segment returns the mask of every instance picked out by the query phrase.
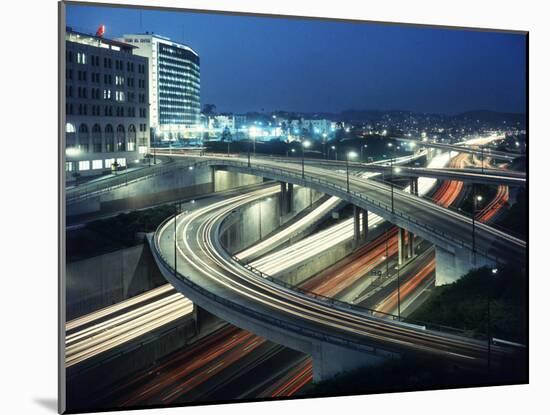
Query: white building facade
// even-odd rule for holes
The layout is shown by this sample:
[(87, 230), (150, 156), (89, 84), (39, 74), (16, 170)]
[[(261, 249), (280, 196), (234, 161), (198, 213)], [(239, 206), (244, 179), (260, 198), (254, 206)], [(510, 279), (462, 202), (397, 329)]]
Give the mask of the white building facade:
[(194, 137), (201, 130), (200, 113), (200, 60), (198, 54), (188, 46), (172, 41), (165, 37), (154, 34), (144, 33), (146, 34), (127, 34), (123, 36), (123, 41), (136, 47), (134, 53), (147, 58), (149, 63), (148, 71), (149, 77), (150, 121), (154, 140), (173, 140)]
[(150, 135), (148, 109), (148, 59), (133, 54), (133, 47), (124, 43), (73, 31), (68, 28), (66, 32), (66, 123), (65, 127), (66, 149), (66, 177), (68, 182), (81, 176), (99, 175), (111, 171), (113, 165), (123, 168), (142, 159), (148, 152)]

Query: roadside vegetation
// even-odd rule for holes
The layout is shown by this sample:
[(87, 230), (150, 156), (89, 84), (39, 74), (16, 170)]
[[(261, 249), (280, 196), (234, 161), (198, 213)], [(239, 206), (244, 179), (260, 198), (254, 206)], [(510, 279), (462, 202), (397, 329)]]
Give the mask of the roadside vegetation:
[(475, 336), (486, 336), (489, 328), (492, 337), (516, 342), (525, 343), (527, 330), (527, 285), (525, 269), (512, 266), (505, 266), (497, 268), (484, 267), (472, 271), (456, 282), (434, 288), (428, 300), (417, 309), (409, 318), (413, 319), (462, 329)]
[(158, 207), (122, 213), (110, 218), (92, 221), (83, 228), (72, 231), (66, 232), (66, 254), (68, 262), (86, 258), (129, 247), (142, 243), (143, 239), (137, 236), (142, 232), (151, 232), (155, 231), (162, 221), (173, 215), (174, 211), (173, 205), (166, 204)]

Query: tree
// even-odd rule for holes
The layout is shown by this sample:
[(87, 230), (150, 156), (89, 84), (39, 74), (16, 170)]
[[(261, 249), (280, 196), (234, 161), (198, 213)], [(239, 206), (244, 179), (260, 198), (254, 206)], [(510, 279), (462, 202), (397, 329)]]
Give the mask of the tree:
[(223, 142), (231, 141), (232, 137), (229, 128), (226, 126), (223, 131), (220, 140)]
[(203, 107), (203, 111), (202, 111), (204, 115), (211, 115), (215, 114), (216, 110), (216, 105), (214, 104), (205, 104)]

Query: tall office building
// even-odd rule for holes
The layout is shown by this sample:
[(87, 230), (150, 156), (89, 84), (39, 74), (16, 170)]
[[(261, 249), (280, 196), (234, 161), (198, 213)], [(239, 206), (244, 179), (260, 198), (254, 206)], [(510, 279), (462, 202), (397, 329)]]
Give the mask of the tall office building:
[(113, 164), (124, 167), (143, 158), (148, 151), (150, 138), (148, 110), (148, 63), (146, 58), (133, 54), (134, 46), (97, 36), (76, 32), (67, 27), (66, 36), (66, 162), (65, 168), (67, 181), (80, 176), (98, 175), (111, 170)]
[(156, 34), (145, 33), (123, 35), (123, 41), (137, 47), (134, 53), (149, 58), (149, 89), (150, 105), (150, 121), (153, 134), (155, 140), (170, 140), (196, 137), (200, 127), (200, 60), (198, 54), (189, 46), (174, 42), (167, 38)]

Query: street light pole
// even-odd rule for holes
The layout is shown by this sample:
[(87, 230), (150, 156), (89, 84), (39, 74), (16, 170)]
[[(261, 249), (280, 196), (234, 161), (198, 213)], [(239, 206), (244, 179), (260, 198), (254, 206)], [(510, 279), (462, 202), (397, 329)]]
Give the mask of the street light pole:
[[(492, 340), (491, 319), (491, 313), (490, 308), (491, 310), (490, 304), (492, 296), (491, 294), (492, 292), (491, 288), (492, 286), (492, 281), (491, 277), (489, 277), (487, 297), (487, 343), (487, 349), (488, 353), (487, 360), (487, 367), (488, 373), (490, 373), (491, 367), (491, 352)], [(498, 272), (498, 268), (494, 267), (491, 272), (495, 277)]]
[(350, 190), (349, 171), (349, 159), (352, 158), (356, 157), (357, 155), (355, 152), (351, 151), (352, 152), (348, 152), (346, 158), (346, 175), (347, 191), (349, 194)]
[(305, 148), (307, 148), (310, 146), (310, 142), (308, 141), (303, 141), (302, 144), (302, 179), (305, 179)]
[(399, 262), (398, 260), (397, 269), (397, 291), (398, 309), (398, 319), (400, 322), (401, 317), (400, 298), (400, 269)]
[(249, 169), (250, 167), (250, 134), (249, 132), (248, 139), (247, 154), (248, 164)]
[(176, 244), (177, 238), (177, 220), (178, 208), (177, 204), (174, 204), (174, 277), (177, 277), (177, 246), (176, 248), (177, 242)]
[(258, 205), (259, 207), (259, 235), (260, 241), (262, 238), (262, 200), (260, 200)]
[(392, 215), (394, 212), (394, 198), (393, 177), (393, 159), (394, 155), (393, 148), (393, 144), (388, 142), (388, 146), (391, 150), (390, 161), (390, 178), (391, 198), (391, 209)]
[(349, 185), (349, 154), (347, 158), (346, 156), (346, 174), (347, 190), (348, 194), (350, 192)]
[(476, 250), (475, 235), (475, 216), (477, 208), (477, 202), (479, 202), (483, 199), (481, 195), (475, 195), (475, 188), (473, 184), (472, 186), (473, 195), (472, 216), (472, 251), (475, 255)]
[(487, 349), (488, 353), (487, 360), (487, 367), (488, 373), (490, 373), (491, 367), (491, 323), (490, 325), (491, 317), (490, 310), (491, 292), (490, 287), (491, 281), (489, 281), (488, 286), (487, 309)]
[(386, 241), (385, 246), (386, 254), (385, 259), (386, 257), (386, 278), (389, 278), (389, 256), (388, 237), (388, 230), (386, 227), (385, 233), (385, 237)]
[(363, 163), (365, 161), (363, 156), (363, 152), (364, 148), (367, 148), (368, 146), (367, 144), (360, 146), (360, 153), (361, 157), (360, 158)]

